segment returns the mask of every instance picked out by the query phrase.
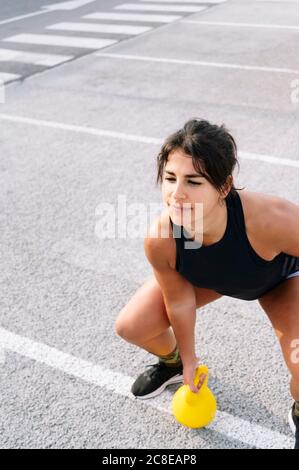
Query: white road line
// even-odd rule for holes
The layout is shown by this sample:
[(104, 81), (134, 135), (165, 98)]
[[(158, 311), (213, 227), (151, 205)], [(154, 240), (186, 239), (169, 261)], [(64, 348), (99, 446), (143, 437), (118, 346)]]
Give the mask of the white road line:
[[(133, 400), (138, 407), (138, 403), (146, 405), (161, 412), (171, 414), (171, 396), (168, 396), (168, 400), (154, 399), (143, 401), (139, 401), (131, 394), (130, 389), (134, 379), (130, 377), (84, 360), (44, 344), (16, 334), (0, 327), (0, 340), (1, 348), (15, 353), (77, 378), (91, 384), (94, 384), (118, 395), (126, 397)], [(225, 412), (217, 411), (216, 418), (209, 428), (229, 438), (238, 440), (243, 443), (260, 448), (293, 448), (293, 439), (287, 436), (231, 415)], [(173, 420), (174, 425), (178, 425), (174, 417)]]
[(37, 11), (28, 14), (22, 15), (15, 17), (10, 18), (2, 21), (0, 21), (0, 25), (2, 25), (14, 22), (28, 18), (41, 15), (49, 12), (45, 11)]
[(0, 61), (11, 61), (24, 63), (28, 63), (37, 65), (48, 66), (48, 67), (57, 65), (67, 61), (73, 59), (73, 56), (58, 55), (46, 54), (42, 54), (30, 52), (21, 51), (8, 49), (0, 49)]
[(287, 3), (299, 3), (299, 0), (257, 0), (255, 1), (263, 2), (267, 2), (271, 3), (275, 2), (284, 4)]
[(240, 157), (246, 160), (263, 161), (261, 162), (271, 163), (277, 165), (281, 165), (289, 166), (295, 168), (299, 168), (299, 160), (287, 159), (276, 157), (274, 157), (270, 155), (264, 155), (253, 153), (246, 152), (242, 151), (239, 151), (238, 153)]
[(79, 48), (96, 49), (100, 49), (115, 43), (117, 42), (116, 40), (104, 39), (98, 39), (82, 37), (60, 36), (56, 35), (32, 34), (21, 34), (9, 37), (2, 40), (8, 42), (14, 42), (28, 44), (34, 44), (45, 45), (58, 46)]
[(105, 56), (111, 58), (127, 60), (136, 60), (153, 62), (157, 62), (169, 64), (178, 64), (209, 67), (223, 68), (253, 71), (276, 73), (299, 74), (299, 70), (286, 68), (267, 67), (257, 66), (252, 66), (236, 64), (224, 63), (213, 62), (199, 61), (180, 59), (173, 59), (158, 57), (143, 56), (122, 54), (110, 53), (102, 53), (98, 52), (100, 53), (95, 53), (95, 56), (101, 57)]
[(49, 25), (46, 29), (55, 30), (61, 30), (83, 32), (108, 33), (119, 34), (138, 35), (151, 30), (153, 28), (146, 26), (132, 26), (128, 25), (108, 24), (81, 23), (66, 22)]
[(33, 125), (74, 132), (93, 135), (98, 136), (107, 137), (137, 142), (157, 145), (161, 144), (161, 140), (159, 139), (135, 135), (112, 131), (109, 131), (96, 128), (73, 125), (50, 121), (41, 120), (16, 116), (9, 115), (0, 113), (0, 120), (3, 120), (7, 121)]
[(165, 15), (145, 14), (113, 12), (112, 13), (108, 12), (109, 13), (103, 12), (98, 12), (89, 14), (82, 17), (83, 19), (98, 20), (107, 20), (130, 21), (151, 22), (168, 23), (181, 19), (182, 17), (178, 15)]
[[(31, 125), (56, 129), (86, 134), (103, 137), (114, 138), (122, 140), (131, 141), (159, 146), (163, 143), (163, 139), (154, 138), (143, 136), (111, 131), (90, 127), (68, 124), (52, 121), (48, 121), (0, 113), (0, 120), (11, 122)], [(299, 160), (276, 157), (268, 155), (239, 151), (238, 153), (239, 157), (248, 160), (254, 160), (295, 168), (299, 168)]]
[(159, 3), (178, 3), (182, 4), (186, 3), (191, 4), (199, 4), (212, 3), (210, 4), (222, 3), (228, 0), (208, 0), (210, 1), (202, 0), (138, 0), (142, 2)]
[(0, 87), (3, 84), (8, 83), (9, 81), (17, 79), (21, 77), (20, 75), (16, 74), (8, 73), (4, 73), (0, 72)]
[(203, 10), (207, 8), (206, 6), (178, 5), (169, 4), (165, 5), (143, 5), (139, 3), (125, 3), (127, 4), (122, 4), (114, 7), (114, 9), (132, 10), (149, 11), (159, 11), (182, 12), (198, 12)]
[(223, 26), (234, 27), (244, 27), (255, 28), (276, 29), (298, 30), (299, 30), (299, 26), (292, 25), (288, 25), (266, 24), (262, 24), (244, 23), (222, 22), (212, 21), (208, 21), (186, 20), (182, 20), (181, 23), (195, 24), (204, 25)]
[(71, 1), (62, 2), (41, 7), (48, 10), (68, 10), (68, 11), (76, 9), (86, 5), (94, 2), (96, 0), (69, 0)]
[(33, 17), (41, 15), (57, 10), (72, 10), (80, 7), (89, 3), (91, 3), (95, 1), (96, 0), (77, 0), (73, 1), (70, 1), (62, 3), (55, 4), (43, 6), (41, 10), (27, 14), (14, 17), (6, 19), (7, 20), (0, 21), (0, 25), (2, 25)]

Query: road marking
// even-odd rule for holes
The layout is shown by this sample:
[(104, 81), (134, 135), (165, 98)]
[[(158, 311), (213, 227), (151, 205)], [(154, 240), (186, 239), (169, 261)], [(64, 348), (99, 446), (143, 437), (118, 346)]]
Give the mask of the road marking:
[(287, 3), (299, 3), (299, 0), (257, 0), (255, 1), (264, 2), (268, 2), (273, 3), (271, 2), (284, 3), (282, 4)]
[(211, 21), (184, 20), (182, 20), (181, 23), (195, 24), (204, 25), (227, 26), (232, 27), (245, 27), (256, 28), (277, 29), (298, 30), (299, 30), (299, 26), (291, 25), (264, 24), (244, 23), (223, 22)]
[[(164, 393), (162, 398), (162, 396), (144, 401), (138, 400), (131, 394), (130, 389), (134, 379), (121, 373), (117, 372), (111, 370), (61, 351), (55, 348), (19, 335), (0, 327), (0, 340), (1, 348), (15, 353), (47, 366), (55, 369), (91, 384), (96, 385), (116, 394), (134, 400), (136, 405), (140, 404), (141, 408), (146, 405), (158, 411), (172, 415), (171, 408), (171, 401), (172, 395)], [(293, 448), (293, 441), (290, 437), (244, 420), (229, 414), (225, 412), (217, 411), (216, 417), (214, 421), (208, 428), (220, 433), (224, 436), (258, 448)], [(177, 425), (175, 418), (173, 417), (174, 424)]]
[[(54, 121), (48, 121), (25, 117), (11, 115), (3, 113), (0, 113), (0, 120), (43, 127), (45, 127), (80, 133), (103, 137), (114, 138), (122, 140), (131, 141), (155, 145), (160, 145), (163, 143), (163, 139), (149, 137), (112, 131), (109, 131), (101, 129), (76, 125), (62, 123)], [(299, 168), (299, 160), (276, 157), (268, 155), (239, 151), (238, 153), (239, 157), (248, 160), (254, 160), (295, 168)]]
[(14, 42), (27, 44), (31, 44), (48, 45), (79, 48), (96, 49), (100, 49), (113, 44), (117, 42), (116, 40), (104, 39), (98, 39), (83, 37), (77, 37), (65, 36), (37, 34), (20, 34), (18, 35), (9, 37), (3, 39), (3, 41), (10, 42)]
[(148, 31), (152, 30), (152, 28), (147, 26), (132, 26), (128, 25), (108, 24), (81, 23), (66, 22), (49, 25), (46, 29), (57, 30), (61, 30), (83, 32), (108, 33), (119, 34), (138, 35)]
[(141, 2), (160, 3), (178, 3), (185, 4), (183, 3), (194, 4), (204, 4), (208, 3), (211, 4), (222, 3), (228, 0), (207, 0), (209, 1), (203, 0), (140, 0)]
[(10, 81), (20, 78), (21, 76), (17, 74), (8, 73), (4, 73), (0, 72), (0, 86), (4, 84), (9, 82)]
[(0, 61), (11, 61), (25, 63), (29, 63), (37, 65), (48, 66), (54, 66), (67, 61), (73, 59), (73, 56), (58, 55), (46, 54), (42, 54), (30, 52), (21, 51), (8, 49), (0, 49)]
[(29, 14), (23, 15), (22, 15), (15, 17), (10, 18), (2, 21), (0, 21), (0, 25), (2, 25), (14, 22), (28, 18), (40, 15), (47, 13), (47, 11), (37, 11)]
[(159, 11), (182, 12), (198, 12), (206, 9), (207, 7), (206, 6), (178, 5), (169, 4), (165, 5), (143, 5), (139, 3), (125, 3), (127, 4), (122, 4), (114, 7), (114, 9), (134, 10), (147, 11)]
[(57, 10), (73, 10), (81, 7), (94, 2), (96, 0), (70, 0), (72, 1), (68, 1), (45, 6), (41, 7), (50, 11)]
[(44, 127), (80, 133), (113, 138), (136, 142), (152, 144), (161, 144), (161, 140), (159, 139), (152, 138), (112, 131), (109, 131), (96, 128), (73, 125), (56, 122), (52, 121), (48, 121), (22, 117), (3, 114), (0, 113), (0, 119), (13, 122), (16, 122)]
[(127, 60), (137, 60), (144, 61), (165, 63), (180, 64), (198, 66), (211, 67), (244, 70), (257, 71), (275, 73), (299, 74), (299, 70), (286, 68), (267, 67), (257, 66), (250, 66), (237, 64), (213, 62), (199, 61), (180, 59), (172, 59), (159, 57), (141, 56), (124, 54), (108, 53), (99, 53), (101, 52), (93, 54), (96, 56), (101, 57), (105, 56), (111, 58)]
[(81, 17), (85, 19), (98, 20), (103, 20), (101, 19), (108, 20), (129, 21), (152, 22), (169, 23), (181, 19), (182, 17), (178, 15), (164, 15), (146, 14), (130, 13), (114, 12), (110, 13), (102, 12), (98, 12), (90, 14)]
[(94, 2), (96, 0), (78, 0), (76, 1), (72, 1), (43, 6), (42, 9), (31, 13), (10, 18), (6, 19), (7, 20), (0, 21), (0, 25), (2, 25), (10, 23), (29, 18), (41, 15), (57, 10), (72, 10), (88, 3)]

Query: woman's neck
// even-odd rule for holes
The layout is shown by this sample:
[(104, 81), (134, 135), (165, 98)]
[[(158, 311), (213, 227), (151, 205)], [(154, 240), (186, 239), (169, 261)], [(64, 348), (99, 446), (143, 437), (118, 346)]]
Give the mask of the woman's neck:
[(209, 219), (205, 219), (203, 222), (203, 226), (200, 232), (196, 232), (188, 226), (184, 225), (184, 229), (191, 235), (190, 239), (198, 242), (202, 244), (200, 245), (207, 246), (213, 244), (221, 240), (224, 235), (226, 228), (228, 219), (227, 206), (225, 201), (222, 206), (218, 206), (217, 213), (213, 212)]

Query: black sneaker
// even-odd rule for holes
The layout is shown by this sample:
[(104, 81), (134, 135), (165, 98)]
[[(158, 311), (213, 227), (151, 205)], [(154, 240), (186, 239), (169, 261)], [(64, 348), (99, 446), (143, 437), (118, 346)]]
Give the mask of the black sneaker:
[(299, 449), (299, 418), (294, 414), (295, 403), (294, 403), (289, 413), (289, 414), (288, 418), (291, 429), (295, 436), (295, 445), (294, 449)]
[(145, 399), (152, 398), (162, 393), (167, 386), (171, 384), (179, 383), (183, 381), (183, 365), (176, 367), (171, 367), (167, 366), (161, 361), (157, 362), (159, 363), (146, 366), (151, 368), (140, 374), (132, 386), (131, 391), (135, 397), (141, 399)]

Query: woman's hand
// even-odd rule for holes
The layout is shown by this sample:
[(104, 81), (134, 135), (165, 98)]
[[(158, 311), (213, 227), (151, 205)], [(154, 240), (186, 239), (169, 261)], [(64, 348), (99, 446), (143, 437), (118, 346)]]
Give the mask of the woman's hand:
[(195, 375), (197, 367), (199, 366), (197, 358), (193, 360), (183, 364), (183, 381), (185, 385), (189, 385), (190, 388), (193, 393), (198, 393), (203, 384), (206, 377), (206, 374), (201, 374), (199, 380), (197, 384), (194, 384)]

